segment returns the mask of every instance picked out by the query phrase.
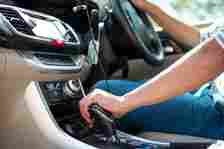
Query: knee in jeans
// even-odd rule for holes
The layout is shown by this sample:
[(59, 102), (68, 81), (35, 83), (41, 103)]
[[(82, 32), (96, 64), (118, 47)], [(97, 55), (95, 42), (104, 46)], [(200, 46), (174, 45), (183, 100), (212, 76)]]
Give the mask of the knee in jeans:
[(95, 88), (98, 89), (106, 90), (107, 86), (106, 88), (106, 81), (104, 80), (100, 80), (102, 81), (98, 81), (95, 85)]

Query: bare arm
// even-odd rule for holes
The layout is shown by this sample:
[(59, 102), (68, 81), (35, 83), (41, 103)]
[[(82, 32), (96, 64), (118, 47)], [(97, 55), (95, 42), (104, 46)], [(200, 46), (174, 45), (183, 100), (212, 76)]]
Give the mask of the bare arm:
[(221, 73), (224, 69), (224, 50), (213, 37), (205, 42), (194, 49), (164, 71), (154, 78), (135, 90), (128, 93), (123, 96), (116, 96), (111, 94), (104, 91), (98, 90), (92, 93), (80, 101), (80, 109), (82, 116), (86, 119), (89, 124), (92, 124), (88, 110), (89, 105), (93, 103), (97, 103), (105, 109), (111, 112), (116, 117), (120, 117), (133, 110), (142, 106), (151, 105), (166, 101), (174, 97), (182, 94), (188, 91), (196, 89), (205, 83), (214, 78)]
[(175, 63), (167, 69), (157, 76), (140, 87), (135, 90), (124, 95), (124, 105), (129, 109), (127, 110), (132, 110), (138, 107), (155, 104), (161, 102), (168, 100), (173, 97), (180, 95), (187, 91), (190, 91), (196, 89), (203, 84), (214, 78), (224, 70), (224, 49), (219, 45), (215, 39), (209, 39), (208, 41), (201, 45), (197, 47)]
[(135, 5), (144, 11), (150, 14), (151, 17), (163, 28), (165, 32), (169, 33), (175, 40), (185, 45), (190, 47), (194, 47), (200, 43), (200, 32), (196, 29), (191, 26), (190, 26), (179, 21), (172, 17), (167, 14), (157, 6), (145, 0), (132, 0)]

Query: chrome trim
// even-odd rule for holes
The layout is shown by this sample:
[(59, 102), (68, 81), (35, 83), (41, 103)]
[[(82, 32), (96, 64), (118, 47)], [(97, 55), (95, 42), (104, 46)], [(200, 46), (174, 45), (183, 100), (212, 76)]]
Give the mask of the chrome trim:
[(100, 22), (98, 25), (98, 33), (97, 42), (102, 43), (99, 41), (101, 41), (103, 34), (102, 36), (105, 25), (103, 22)]
[(117, 133), (118, 137), (122, 140), (120, 141), (125, 140), (130, 140), (130, 139), (142, 142), (142, 143), (151, 144), (158, 145), (162, 147), (169, 148), (170, 148), (171, 144), (170, 142), (164, 142), (149, 140), (135, 136), (131, 135), (121, 131), (117, 130)]
[(80, 86), (78, 87), (73, 84), (73, 81), (78, 81), (76, 80), (69, 80), (68, 83), (69, 87), (74, 91), (76, 92), (80, 91)]
[(74, 66), (67, 66), (49, 65), (45, 64), (41, 62), (38, 58), (34, 56), (35, 52), (21, 51), (17, 51), (18, 54), (23, 57), (26, 62), (31, 65), (33, 69), (42, 73), (66, 74), (69, 73), (80, 73), (82, 69), (87, 62), (86, 57), (84, 55), (74, 56), (70, 56), (70, 57), (73, 61), (74, 62)]

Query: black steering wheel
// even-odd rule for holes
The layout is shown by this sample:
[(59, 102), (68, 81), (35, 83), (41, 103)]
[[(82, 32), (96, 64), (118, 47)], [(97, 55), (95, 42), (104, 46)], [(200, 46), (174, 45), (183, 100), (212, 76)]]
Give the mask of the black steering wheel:
[(115, 16), (124, 28), (124, 29), (132, 40), (136, 46), (138, 50), (140, 50), (141, 53), (145, 61), (150, 64), (160, 64), (163, 62), (164, 58), (164, 49), (162, 45), (159, 37), (157, 33), (154, 29), (152, 24), (149, 20), (147, 15), (143, 12), (138, 9), (128, 0), (113, 0), (113, 12)]

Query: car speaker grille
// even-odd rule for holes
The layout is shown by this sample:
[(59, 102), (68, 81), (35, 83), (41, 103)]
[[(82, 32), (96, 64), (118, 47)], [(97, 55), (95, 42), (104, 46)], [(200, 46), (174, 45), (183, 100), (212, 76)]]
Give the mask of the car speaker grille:
[(7, 19), (17, 31), (24, 33), (24, 34), (33, 35), (33, 33), (31, 29), (26, 23), (24, 20), (17, 11), (14, 10), (9, 8), (0, 8), (0, 13), (3, 13), (1, 14), (7, 18)]

